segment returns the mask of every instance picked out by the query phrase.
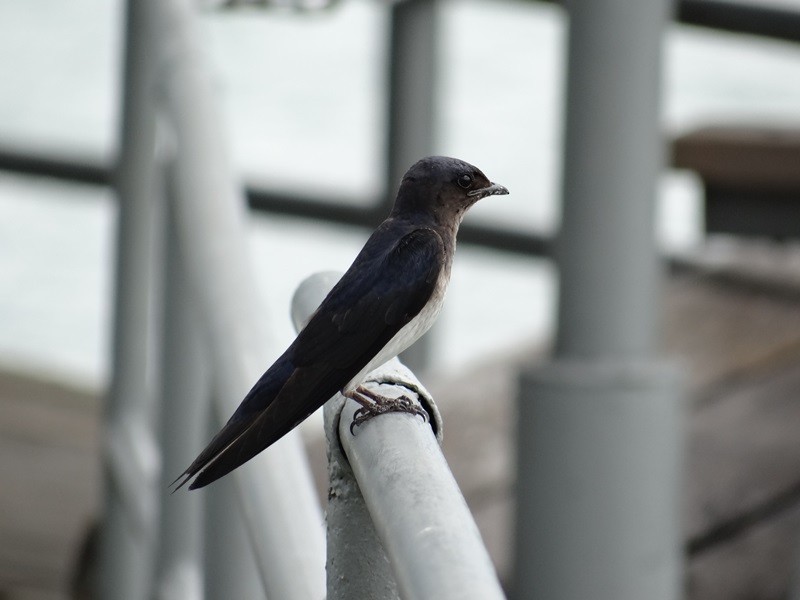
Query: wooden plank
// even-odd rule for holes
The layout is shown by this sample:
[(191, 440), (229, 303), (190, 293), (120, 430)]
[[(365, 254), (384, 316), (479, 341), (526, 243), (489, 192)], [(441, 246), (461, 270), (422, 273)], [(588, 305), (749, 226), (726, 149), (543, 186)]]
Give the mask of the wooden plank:
[(789, 296), (775, 297), (747, 284), (738, 285), (733, 281), (716, 281), (713, 276), (706, 277), (687, 275), (673, 278), (669, 283), (665, 299), (665, 333), (667, 354), (681, 361), (687, 369), (692, 397), (700, 401), (719, 387), (727, 385), (735, 386), (736, 381), (744, 381), (750, 374), (781, 360), (792, 360), (800, 350), (800, 302)]
[(686, 531), (690, 540), (709, 535), (720, 529), (718, 544), (724, 542), (725, 532), (739, 520), (754, 512), (762, 512), (777, 501), (800, 503), (800, 396), (800, 354), (797, 359), (793, 366), (762, 373), (760, 377), (754, 377), (731, 392), (697, 406), (689, 422), (687, 473), (687, 502)]
[(753, 526), (729, 542), (694, 557), (689, 563), (687, 569), (687, 600), (775, 600), (787, 598), (800, 548), (800, 505), (790, 510)]
[(800, 190), (800, 171), (797, 167), (800, 162), (800, 129), (788, 127), (744, 126), (706, 126), (678, 137), (672, 144), (672, 166), (696, 171), (705, 182), (733, 187), (756, 189), (787, 189)]

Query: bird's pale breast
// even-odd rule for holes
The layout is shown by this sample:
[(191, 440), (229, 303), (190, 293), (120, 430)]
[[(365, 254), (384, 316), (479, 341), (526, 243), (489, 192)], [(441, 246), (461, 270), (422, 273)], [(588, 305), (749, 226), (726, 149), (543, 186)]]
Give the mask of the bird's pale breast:
[(355, 389), (364, 381), (364, 377), (371, 371), (387, 362), (409, 347), (432, 327), (442, 308), (450, 276), (452, 255), (450, 255), (439, 277), (430, 299), (418, 314), (397, 332), (391, 339), (361, 371), (347, 383), (343, 390), (345, 392)]

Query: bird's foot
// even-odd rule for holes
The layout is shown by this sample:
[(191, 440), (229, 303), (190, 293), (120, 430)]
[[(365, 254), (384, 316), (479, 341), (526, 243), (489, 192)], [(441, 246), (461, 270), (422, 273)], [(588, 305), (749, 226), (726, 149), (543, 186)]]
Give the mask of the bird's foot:
[(419, 416), (427, 423), (429, 419), (428, 413), (408, 397), (404, 395), (396, 398), (382, 396), (361, 387), (347, 395), (362, 406), (355, 411), (350, 427), (350, 432), (354, 435), (354, 428), (379, 415), (392, 412), (406, 413)]

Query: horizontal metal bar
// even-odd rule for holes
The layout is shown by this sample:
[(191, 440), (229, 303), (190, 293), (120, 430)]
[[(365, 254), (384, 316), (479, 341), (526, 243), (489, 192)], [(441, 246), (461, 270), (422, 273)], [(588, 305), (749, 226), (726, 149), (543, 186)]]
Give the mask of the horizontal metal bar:
[(112, 185), (112, 170), (107, 161), (73, 154), (69, 156), (43, 151), (33, 151), (7, 146), (0, 146), (0, 170), (26, 175), (57, 178), (73, 182), (100, 185)]
[[(322, 197), (249, 186), (245, 190), (249, 206), (257, 211), (373, 229), (385, 216), (384, 202), (376, 198), (368, 201), (361, 199), (358, 203), (336, 196)], [(111, 168), (100, 160), (85, 158), (73, 158), (14, 150), (0, 147), (0, 169), (28, 175), (54, 177), (81, 183), (108, 185), (112, 178)], [(468, 221), (460, 227), (459, 242), (520, 254), (547, 257), (552, 255), (552, 239), (548, 235), (509, 229), (498, 225), (477, 224)]]
[[(258, 188), (248, 187), (246, 191), (250, 207), (256, 210), (296, 217), (316, 219), (328, 222), (369, 228), (373, 228), (386, 216), (384, 207), (387, 203), (377, 199), (355, 205), (349, 201), (333, 197), (313, 197)], [(553, 236), (494, 225), (479, 224), (466, 220), (459, 229), (459, 243), (471, 244), (519, 254), (547, 257), (552, 256)]]
[(377, 199), (360, 199), (357, 204), (348, 199), (335, 196), (310, 196), (298, 193), (280, 191), (247, 186), (245, 191), (250, 208), (257, 211), (275, 213), (294, 217), (305, 218), (372, 229), (385, 217), (383, 209), (377, 210), (379, 203)]
[(800, 11), (772, 6), (720, 0), (681, 0), (677, 5), (677, 18), (681, 23), (700, 26), (737, 33), (756, 35), (785, 41), (800, 42)]
[[(677, 0), (675, 4), (674, 20), (682, 24), (699, 26), (724, 31), (747, 34), (800, 43), (800, 10), (772, 5), (760, 4), (731, 0)], [(551, 4), (564, 4), (563, 0), (534, 0), (537, 2)]]
[[(383, 207), (385, 203), (378, 200), (362, 203), (367, 206), (357, 206), (350, 202), (332, 197), (312, 197), (249, 187), (246, 191), (250, 207), (256, 210), (296, 217), (316, 219), (328, 222), (370, 228), (374, 228), (386, 215)], [(477, 224), (468, 220), (462, 224), (459, 230), (459, 243), (476, 245), (513, 253), (543, 257), (551, 257), (553, 250), (553, 240), (551, 235), (516, 230), (498, 225)]]
[(498, 225), (489, 225), (466, 222), (459, 227), (459, 244), (471, 244), (493, 249), (525, 255), (530, 255), (545, 258), (553, 258), (555, 240), (552, 235), (521, 231), (502, 227)]

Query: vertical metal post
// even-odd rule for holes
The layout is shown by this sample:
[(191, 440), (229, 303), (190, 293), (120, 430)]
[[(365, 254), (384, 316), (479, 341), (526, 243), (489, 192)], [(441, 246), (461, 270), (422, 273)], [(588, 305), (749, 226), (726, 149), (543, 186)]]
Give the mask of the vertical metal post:
[[(157, 11), (160, 29), (164, 108), (174, 132), (178, 156), (175, 173), (178, 192), (174, 200), (179, 241), (210, 339), (218, 424), (226, 420), (275, 355), (253, 283), (253, 272), (247, 244), (246, 205), (231, 165), (213, 83), (206, 64), (191, 0), (148, 0)], [(324, 563), (324, 537), (318, 501), (299, 437), (296, 433), (287, 436), (227, 478), (236, 482), (237, 506), (213, 504), (219, 523), (232, 511), (244, 512), (251, 543), (267, 597), (284, 600), (319, 600), (325, 596)]]
[[(338, 431), (338, 420), (345, 399), (338, 395), (324, 405), (325, 430), (327, 442), (329, 483), (328, 502), (326, 513), (327, 539), (327, 600), (349, 600), (353, 598), (369, 598), (375, 600), (399, 600), (399, 593), (389, 561), (378, 537), (360, 490), (339, 442)], [(291, 313), (296, 330), (300, 330), (341, 276), (340, 272), (322, 272), (310, 276), (301, 283), (293, 296)]]
[[(390, 27), (388, 102), (387, 174), (388, 188), (386, 194), (384, 213), (388, 214), (394, 200), (393, 196), (405, 171), (420, 158), (432, 154), (434, 148), (438, 55), (438, 0), (405, 0), (391, 4)], [(430, 361), (430, 342), (433, 331), (429, 333), (403, 354), (403, 360), (413, 370), (424, 368)]]
[[(205, 543), (206, 553), (204, 566), (205, 600), (260, 600), (265, 598), (264, 586), (260, 577), (252, 547), (248, 539), (247, 527), (252, 527), (252, 524), (245, 524), (245, 516), (241, 510), (236, 488), (235, 481), (228, 477), (203, 490), (206, 501), (205, 528)], [(210, 433), (219, 431), (219, 419), (215, 417), (210, 420)]]
[(661, 272), (655, 240), (654, 211), (655, 184), (663, 164), (663, 143), (659, 119), (662, 39), (671, 3), (667, 0), (644, 0), (633, 4), (624, 0), (573, 0), (568, 3), (569, 29), (562, 223), (557, 249), (561, 291), (558, 322), (557, 355), (567, 357), (651, 357), (658, 346), (660, 323), (658, 310)]
[(681, 593), (681, 555), (678, 497), (681, 449), (681, 373), (657, 358), (661, 314), (658, 308), (660, 269), (654, 237), (654, 191), (663, 156), (659, 117), (662, 38), (670, 4), (667, 0), (574, 0), (567, 3), (570, 19), (562, 226), (558, 250), (561, 289), (555, 363), (522, 374), (519, 409), (517, 534), (514, 594), (517, 599), (675, 600)]
[[(439, 600), (496, 599), (504, 597), (493, 566), (471, 514), (440, 450), (442, 421), (435, 403), (410, 371), (394, 358), (369, 374), (364, 384), (379, 394), (396, 397), (403, 395), (423, 405), (430, 416), (430, 424), (403, 414), (384, 415), (360, 426), (355, 434), (349, 429), (358, 405), (338, 395), (326, 403), (324, 411), (329, 463), (330, 483), (327, 518), (328, 530), (328, 600), (363, 598), (382, 600), (435, 598)], [(336, 280), (327, 272), (307, 278), (294, 295), (292, 312), (296, 327), (300, 327), (314, 310)]]
[(143, 600), (151, 593), (154, 532), (156, 514), (155, 487), (158, 481), (158, 457), (152, 428), (153, 396), (153, 378), (148, 363), (151, 351), (151, 303), (156, 255), (153, 232), (157, 230), (159, 203), (157, 168), (154, 157), (156, 121), (152, 86), (153, 62), (153, 16), (147, 3), (129, 1), (127, 5), (121, 141), (116, 178), (119, 201), (115, 304), (111, 383), (106, 408), (107, 459), (105, 473), (105, 505), (99, 545), (99, 562), (96, 582), (98, 599)]
[(325, 404), (324, 412), (328, 454), (329, 490), (326, 515), (327, 535), (327, 562), (326, 567), (328, 595), (326, 600), (349, 600), (355, 598), (369, 598), (375, 600), (400, 600), (399, 592), (391, 565), (373, 524), (369, 511), (339, 441), (339, 420), (345, 399), (340, 395)]
[[(436, 83), (438, 56), (438, 3), (434, 0), (406, 0), (392, 4), (390, 17), (388, 102), (387, 175), (390, 188), (387, 190), (389, 197), (397, 187), (403, 174), (418, 159), (432, 152), (435, 136)], [(394, 198), (387, 197), (387, 213)]]
[(169, 494), (168, 490), (176, 473), (180, 473), (193, 459), (205, 441), (210, 409), (210, 380), (206, 353), (207, 339), (178, 245), (173, 212), (168, 210), (166, 234), (166, 260), (163, 293), (165, 298), (162, 329), (161, 444), (163, 460), (161, 487), (161, 521), (157, 567), (156, 597), (160, 600), (203, 600), (202, 554), (203, 540), (202, 519), (204, 495), (199, 494)]

